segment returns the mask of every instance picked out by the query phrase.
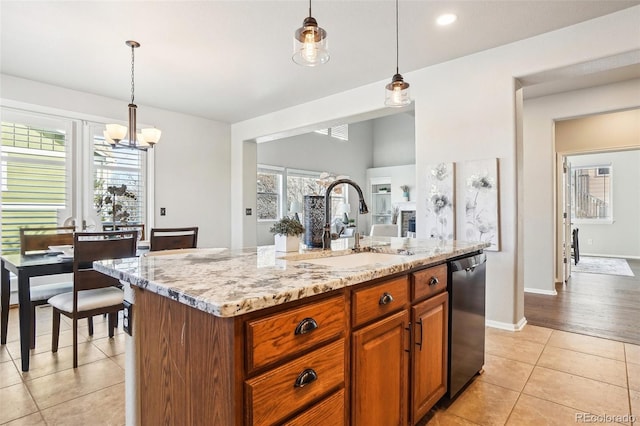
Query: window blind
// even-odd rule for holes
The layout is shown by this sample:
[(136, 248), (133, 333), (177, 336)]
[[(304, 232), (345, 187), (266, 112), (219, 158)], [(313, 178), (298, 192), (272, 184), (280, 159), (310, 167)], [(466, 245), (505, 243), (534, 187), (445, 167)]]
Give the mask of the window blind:
[(116, 223), (140, 224), (145, 223), (146, 201), (145, 180), (146, 152), (132, 149), (120, 148), (114, 149), (101, 137), (95, 136), (94, 141), (94, 151), (93, 155), (94, 171), (94, 206), (102, 223), (112, 224), (114, 220), (114, 204), (115, 206), (115, 219)]
[(344, 141), (348, 141), (348, 124), (345, 124), (334, 127), (316, 130), (313, 132), (329, 136), (336, 139)]
[(20, 227), (31, 226), (58, 226), (58, 211), (65, 208), (67, 199), (66, 148), (66, 136), (64, 131), (41, 128), (13, 122), (2, 122), (1, 162), (2, 178), (2, 253), (18, 253), (20, 248), (19, 233)]

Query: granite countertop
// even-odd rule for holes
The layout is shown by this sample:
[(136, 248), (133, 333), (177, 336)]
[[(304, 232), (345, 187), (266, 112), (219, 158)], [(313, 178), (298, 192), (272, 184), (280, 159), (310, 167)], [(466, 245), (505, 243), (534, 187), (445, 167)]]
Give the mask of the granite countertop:
[(309, 263), (304, 260), (350, 253), (347, 244), (353, 245), (353, 239), (340, 239), (332, 242), (332, 251), (312, 250), (302, 250), (298, 253), (276, 253), (274, 245), (235, 250), (223, 248), (213, 248), (174, 250), (148, 253), (136, 258), (109, 260), (94, 262), (94, 269), (123, 281), (220, 317), (231, 317), (401, 272), (417, 267), (440, 263), (450, 258), (473, 252), (488, 247), (487, 243), (443, 242), (410, 238), (366, 237), (361, 242), (363, 247), (372, 247), (375, 251), (396, 254), (385, 258), (385, 262), (349, 267), (334, 267)]

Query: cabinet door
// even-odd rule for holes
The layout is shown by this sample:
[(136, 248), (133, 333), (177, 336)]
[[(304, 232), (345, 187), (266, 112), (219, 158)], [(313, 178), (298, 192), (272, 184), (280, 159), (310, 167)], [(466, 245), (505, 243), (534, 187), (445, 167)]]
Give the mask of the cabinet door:
[(445, 393), (447, 385), (447, 359), (448, 311), (448, 293), (444, 292), (412, 307), (412, 322), (414, 326), (412, 373), (412, 387), (411, 391), (412, 405), (411, 409), (412, 415), (412, 424), (416, 424)]
[(386, 425), (403, 425), (407, 423), (408, 361), (408, 310), (403, 310), (353, 333), (352, 392), (352, 424), (365, 426)]

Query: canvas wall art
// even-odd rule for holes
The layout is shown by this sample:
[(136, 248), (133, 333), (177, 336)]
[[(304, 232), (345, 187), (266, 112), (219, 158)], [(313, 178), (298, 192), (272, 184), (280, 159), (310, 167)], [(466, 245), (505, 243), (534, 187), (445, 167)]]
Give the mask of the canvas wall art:
[(465, 187), (464, 202), (465, 209), (464, 240), (488, 242), (492, 245), (485, 250), (500, 251), (499, 192), (498, 159), (494, 159), (468, 161), (464, 162), (462, 176)]
[(427, 237), (443, 241), (455, 239), (455, 206), (454, 202), (455, 192), (455, 163), (437, 163), (435, 164), (427, 164), (426, 189), (427, 187), (426, 213), (427, 211), (426, 225)]

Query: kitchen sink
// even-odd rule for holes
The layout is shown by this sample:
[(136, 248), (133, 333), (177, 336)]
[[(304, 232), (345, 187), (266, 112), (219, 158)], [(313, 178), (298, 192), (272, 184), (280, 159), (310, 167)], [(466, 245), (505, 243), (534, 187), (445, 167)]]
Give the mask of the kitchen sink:
[(311, 258), (300, 260), (301, 262), (338, 268), (353, 268), (380, 263), (387, 264), (395, 263), (403, 259), (397, 254), (370, 252), (359, 252), (361, 253), (356, 253), (337, 256)]

